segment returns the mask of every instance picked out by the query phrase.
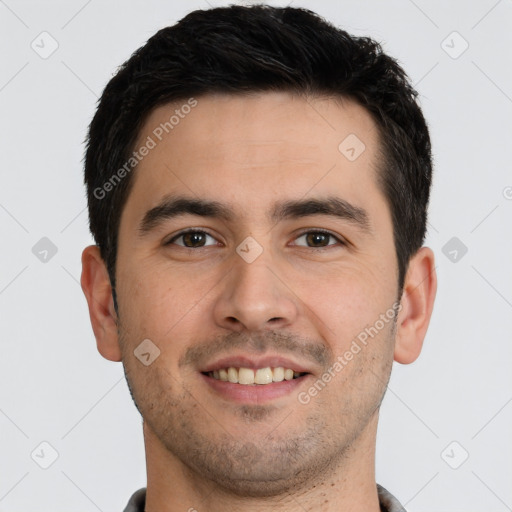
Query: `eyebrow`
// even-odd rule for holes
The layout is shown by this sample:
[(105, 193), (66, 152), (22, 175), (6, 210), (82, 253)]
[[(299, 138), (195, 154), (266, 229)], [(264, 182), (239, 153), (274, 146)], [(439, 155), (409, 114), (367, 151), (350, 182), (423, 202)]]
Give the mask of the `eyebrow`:
[[(332, 216), (349, 222), (366, 234), (373, 234), (368, 213), (362, 208), (354, 205), (341, 198), (333, 196), (321, 199), (306, 199), (275, 202), (268, 217), (274, 224), (286, 219), (299, 218), (316, 215)], [(191, 215), (219, 219), (229, 222), (234, 222), (235, 214), (232, 208), (225, 204), (216, 201), (178, 196), (165, 196), (159, 204), (145, 213), (138, 229), (140, 238), (145, 236), (165, 221), (183, 215)]]

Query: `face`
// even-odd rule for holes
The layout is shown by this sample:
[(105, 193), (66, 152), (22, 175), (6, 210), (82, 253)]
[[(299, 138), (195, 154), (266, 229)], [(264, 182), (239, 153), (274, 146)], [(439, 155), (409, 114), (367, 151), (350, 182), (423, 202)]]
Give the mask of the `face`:
[[(300, 484), (341, 463), (353, 447), (375, 428), (378, 409), (389, 377), (393, 356), (398, 271), (390, 212), (382, 192), (377, 188), (378, 132), (368, 112), (353, 102), (321, 98), (299, 98), (286, 93), (264, 93), (245, 97), (224, 95), (200, 97), (191, 109), (169, 104), (152, 111), (141, 132), (135, 148), (154, 143), (134, 172), (132, 188), (121, 217), (117, 262), (118, 330), (124, 366), (132, 395), (145, 421), (146, 435), (189, 472), (211, 478), (219, 487), (248, 496), (277, 493)], [(181, 114), (166, 131), (161, 129), (177, 109)]]

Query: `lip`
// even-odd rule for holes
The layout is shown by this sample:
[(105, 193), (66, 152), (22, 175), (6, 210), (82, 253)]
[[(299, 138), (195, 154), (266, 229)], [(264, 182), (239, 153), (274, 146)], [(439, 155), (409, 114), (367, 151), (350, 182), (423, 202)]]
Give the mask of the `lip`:
[(202, 373), (223, 369), (231, 367), (238, 368), (249, 368), (255, 370), (269, 367), (271, 368), (282, 367), (286, 369), (291, 369), (296, 372), (303, 373), (312, 373), (311, 368), (284, 357), (276, 355), (268, 355), (260, 358), (241, 355), (235, 356), (231, 355), (217, 360), (207, 365), (199, 370)]
[(252, 385), (245, 385), (218, 380), (202, 373), (200, 375), (205, 382), (215, 394), (228, 401), (243, 404), (262, 404), (288, 395), (297, 390), (298, 387), (303, 385), (311, 376), (311, 374), (307, 374), (289, 381), (274, 382), (269, 384), (261, 385), (256, 384)]

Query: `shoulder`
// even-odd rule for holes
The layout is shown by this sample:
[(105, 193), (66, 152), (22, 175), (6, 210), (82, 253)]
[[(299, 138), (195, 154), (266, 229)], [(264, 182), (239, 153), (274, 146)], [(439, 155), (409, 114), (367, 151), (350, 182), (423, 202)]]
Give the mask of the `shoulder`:
[(378, 495), (380, 507), (382, 512), (407, 512), (405, 508), (401, 504), (388, 490), (381, 486), (382, 485), (377, 484)]
[(141, 488), (134, 493), (131, 497), (126, 506), (123, 512), (144, 512), (146, 493), (146, 488)]

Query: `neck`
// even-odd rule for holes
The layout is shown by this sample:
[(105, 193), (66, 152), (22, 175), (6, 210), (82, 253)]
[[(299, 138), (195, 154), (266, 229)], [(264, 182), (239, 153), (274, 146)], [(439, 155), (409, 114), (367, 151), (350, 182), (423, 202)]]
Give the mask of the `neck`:
[(302, 512), (306, 510), (325, 512), (349, 510), (353, 512), (380, 512), (375, 477), (375, 445), (378, 416), (378, 410), (360, 434), (344, 452), (342, 456), (318, 474), (316, 480), (297, 487), (283, 495), (251, 497), (236, 495), (218, 485), (189, 467), (161, 444), (149, 425), (144, 421), (144, 436), (146, 452), (147, 475), (146, 512), (202, 511), (217, 512), (240, 509), (249, 512), (276, 511), (281, 512)]

